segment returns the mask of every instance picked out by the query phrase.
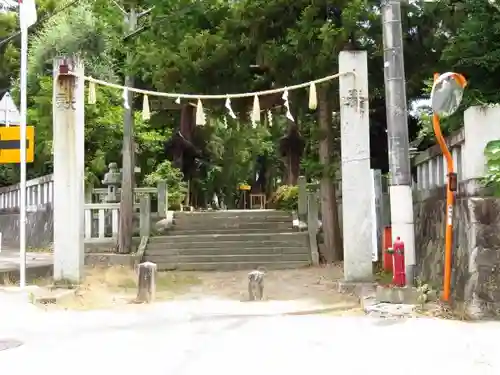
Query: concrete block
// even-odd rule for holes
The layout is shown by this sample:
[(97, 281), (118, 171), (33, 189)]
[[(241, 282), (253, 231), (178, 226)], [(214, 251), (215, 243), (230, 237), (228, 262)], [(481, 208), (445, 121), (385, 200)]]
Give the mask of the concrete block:
[(376, 293), (376, 300), (383, 303), (402, 304), (420, 304), (419, 297), (422, 294), (415, 288), (401, 287), (403, 288), (393, 287), (377, 286)]
[(85, 254), (85, 265), (95, 267), (95, 266), (106, 267), (119, 266), (132, 267), (137, 262), (139, 257), (135, 254), (121, 254), (99, 253), (92, 253), (90, 254)]
[(373, 296), (375, 292), (375, 283), (352, 282), (344, 281), (340, 281), (336, 283), (337, 287), (337, 290), (339, 293), (355, 295), (361, 298), (365, 298)]
[(55, 304), (61, 301), (66, 298), (70, 298), (74, 296), (76, 292), (76, 289), (50, 288), (41, 288), (32, 294), (32, 303), (39, 304)]
[(30, 303), (37, 304), (51, 304), (59, 302), (63, 299), (70, 296), (74, 296), (76, 289), (69, 289), (49, 287), (43, 287), (35, 285), (29, 285), (24, 288), (22, 288), (15, 286), (4, 287), (0, 289), (0, 292), (7, 293), (11, 295), (16, 295), (22, 297), (20, 299)]
[(415, 305), (405, 304), (383, 303), (377, 303), (367, 306), (363, 306), (365, 313), (369, 316), (377, 318), (404, 318), (411, 317), (415, 316)]

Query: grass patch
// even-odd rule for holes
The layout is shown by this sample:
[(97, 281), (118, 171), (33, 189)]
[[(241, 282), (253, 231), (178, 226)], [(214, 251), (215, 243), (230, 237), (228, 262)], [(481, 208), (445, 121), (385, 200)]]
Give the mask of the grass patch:
[(383, 270), (379, 270), (375, 275), (375, 280), (378, 284), (383, 285), (390, 285), (392, 282), (393, 276), (392, 272), (388, 272)]
[[(58, 308), (82, 310), (105, 308), (127, 305), (136, 297), (137, 289), (137, 275), (133, 269), (126, 267), (113, 266), (115, 267), (92, 267), (86, 268), (84, 281), (75, 289), (75, 293), (57, 302), (54, 307)], [(189, 291), (190, 287), (201, 283), (200, 279), (188, 273), (166, 272), (158, 272), (156, 276), (156, 301), (171, 299), (178, 294)], [(52, 278), (43, 278), (35, 280), (34, 285), (50, 287), (54, 284)]]
[(159, 272), (157, 275), (157, 291), (179, 291), (184, 290), (188, 287), (201, 284), (202, 283), (201, 279), (195, 276), (188, 273), (164, 272)]

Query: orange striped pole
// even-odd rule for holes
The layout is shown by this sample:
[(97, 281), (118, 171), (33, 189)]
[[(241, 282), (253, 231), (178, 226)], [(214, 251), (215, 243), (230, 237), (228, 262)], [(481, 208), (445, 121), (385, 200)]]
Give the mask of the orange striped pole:
[[(453, 230), (453, 212), (455, 200), (455, 196), (450, 185), (450, 177), (454, 172), (454, 165), (451, 153), (442, 134), (439, 117), (435, 112), (433, 118), (433, 128), (436, 139), (445, 158), (447, 163), (448, 180), (447, 184), (446, 201), (446, 215), (447, 219), (446, 223), (445, 242), (444, 276), (443, 283), (443, 301), (449, 301), (451, 288), (452, 256)], [(467, 83), (463, 76), (455, 73), (453, 77), (460, 85), (461, 87), (465, 87)], [(434, 82), (439, 78), (439, 73), (434, 73)]]

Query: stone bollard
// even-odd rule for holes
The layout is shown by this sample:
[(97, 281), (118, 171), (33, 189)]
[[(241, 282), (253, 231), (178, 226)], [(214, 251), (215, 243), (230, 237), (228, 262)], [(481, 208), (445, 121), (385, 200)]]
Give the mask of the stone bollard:
[(158, 203), (158, 213), (160, 217), (161, 218), (165, 218), (167, 217), (168, 207), (168, 193), (167, 182), (164, 180), (160, 180), (162, 181), (158, 181), (157, 185)]
[(149, 303), (153, 302), (155, 297), (156, 283), (156, 277), (157, 264), (150, 262), (145, 262), (138, 265), (138, 291), (136, 301), (136, 303)]
[(308, 203), (307, 200), (308, 199), (307, 194), (307, 182), (305, 176), (298, 176), (298, 208), (297, 212), (299, 221), (299, 229), (300, 227), (300, 222), (307, 222)]
[(151, 233), (151, 203), (149, 194), (145, 194), (140, 197), (140, 220), (139, 224), (140, 228), (140, 237), (149, 237)]
[(317, 236), (319, 227), (318, 222), (319, 211), (318, 206), (318, 192), (309, 192), (307, 195), (307, 212), (308, 218), (307, 226), (309, 237), (309, 245), (311, 253), (312, 265), (315, 266), (319, 265), (319, 252), (317, 240)]

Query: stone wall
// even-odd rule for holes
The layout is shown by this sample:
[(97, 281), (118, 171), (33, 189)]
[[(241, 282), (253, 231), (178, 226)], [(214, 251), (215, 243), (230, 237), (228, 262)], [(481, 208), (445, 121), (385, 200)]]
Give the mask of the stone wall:
[[(470, 314), (476, 317), (491, 316), (500, 317), (500, 198), (491, 196), (491, 192), (483, 188), (477, 180), (468, 180), (459, 184), (454, 214), (454, 236), (452, 282), (452, 295), (454, 300), (465, 301)], [(425, 282), (440, 290), (442, 289), (444, 265), (444, 253), (446, 214), (446, 191), (444, 187), (438, 187), (428, 191), (419, 192), (414, 195), (415, 236), (417, 263), (417, 275)]]
[[(36, 248), (44, 248), (50, 246), (53, 240), (53, 206), (49, 203), (44, 205), (40, 205), (26, 214), (27, 223), (26, 228), (26, 243), (27, 247)], [(2, 234), (2, 245), (6, 247), (19, 247), (19, 208), (5, 209), (0, 210), (0, 231)]]

